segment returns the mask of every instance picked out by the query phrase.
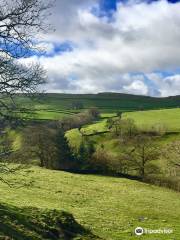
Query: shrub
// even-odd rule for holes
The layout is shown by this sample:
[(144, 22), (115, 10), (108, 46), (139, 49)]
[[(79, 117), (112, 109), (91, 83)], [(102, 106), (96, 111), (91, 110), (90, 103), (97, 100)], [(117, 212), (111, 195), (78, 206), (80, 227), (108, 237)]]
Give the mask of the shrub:
[(153, 184), (159, 186), (168, 188), (172, 189), (176, 191), (180, 191), (180, 178), (174, 177), (167, 177), (163, 175), (148, 175), (150, 176), (146, 176), (144, 180), (145, 182)]
[(109, 153), (102, 148), (98, 148), (94, 154), (93, 155), (91, 162), (91, 169), (92, 169), (97, 172), (99, 173), (106, 174), (110, 173), (112, 169), (111, 165), (111, 161), (112, 157)]

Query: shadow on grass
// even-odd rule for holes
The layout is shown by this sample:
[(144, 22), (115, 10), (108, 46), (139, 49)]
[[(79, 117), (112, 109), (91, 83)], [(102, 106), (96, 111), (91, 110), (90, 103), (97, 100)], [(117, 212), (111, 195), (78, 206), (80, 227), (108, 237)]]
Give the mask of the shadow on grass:
[(9, 240), (40, 240), (47, 240), (51, 239), (58, 240), (70, 240), (77, 239), (81, 240), (100, 239), (94, 235), (88, 230), (83, 227), (77, 223), (73, 216), (69, 213), (63, 211), (53, 210), (43, 210), (36, 208), (18, 208), (13, 206), (5, 205), (0, 205), (0, 239)]
[(126, 178), (132, 180), (142, 181), (142, 178), (138, 176), (135, 176), (127, 174), (120, 173), (110, 172), (103, 172), (96, 170), (80, 170), (71, 169), (67, 170), (61, 170), (63, 171), (75, 174), (93, 175), (98, 176), (113, 177), (118, 178), (116, 177), (122, 178)]

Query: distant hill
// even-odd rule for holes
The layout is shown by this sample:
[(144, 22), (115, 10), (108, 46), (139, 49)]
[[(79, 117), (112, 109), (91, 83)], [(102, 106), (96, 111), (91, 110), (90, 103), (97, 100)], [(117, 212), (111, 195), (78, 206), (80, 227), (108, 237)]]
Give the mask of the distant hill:
[(75, 101), (83, 103), (83, 108), (93, 107), (97, 107), (103, 110), (103, 111), (107, 111), (124, 110), (124, 111), (153, 109), (167, 108), (171, 108), (180, 107), (180, 96), (175, 96), (171, 97), (161, 98), (147, 96), (127, 94), (117, 93), (109, 93), (87, 94), (63, 94), (59, 93), (59, 94), (46, 93), (41, 101), (43, 104), (47, 104), (53, 107), (61, 106), (61, 108), (65, 109), (69, 109)]
[(109, 93), (87, 94), (74, 94), (52, 93), (46, 93), (44, 94), (39, 94), (37, 98), (32, 101), (26, 98), (22, 95), (18, 94), (16, 101), (19, 102), (20, 106), (29, 107), (34, 109), (36, 114), (30, 118), (37, 119), (41, 119), (45, 120), (54, 119), (59, 119), (65, 116), (71, 115), (77, 112), (82, 111), (87, 108), (96, 107), (103, 113), (116, 113), (117, 111), (121, 111), (125, 112), (143, 110), (155, 110), (160, 109), (175, 108), (180, 107), (180, 96), (176, 96), (163, 98), (158, 98), (147, 96), (117, 93)]

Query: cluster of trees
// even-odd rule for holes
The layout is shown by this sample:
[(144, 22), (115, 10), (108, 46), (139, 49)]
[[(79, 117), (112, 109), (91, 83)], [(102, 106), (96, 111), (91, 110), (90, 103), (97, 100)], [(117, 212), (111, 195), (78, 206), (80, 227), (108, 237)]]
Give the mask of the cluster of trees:
[(78, 101), (74, 101), (71, 106), (71, 109), (76, 110), (80, 110), (84, 108), (84, 106), (83, 102)]
[(94, 107), (87, 110), (77, 114), (73, 115), (69, 117), (67, 117), (59, 121), (59, 126), (66, 131), (74, 128), (78, 128), (80, 129), (83, 125), (88, 124), (95, 120), (98, 120), (99, 116), (100, 118), (100, 113), (98, 109)]
[(127, 137), (129, 138), (135, 136), (137, 134), (138, 130), (133, 119), (122, 119), (120, 115), (120, 118), (119, 116), (115, 118), (109, 118), (107, 121), (107, 126), (109, 130), (117, 136), (118, 136), (122, 139), (126, 138)]
[[(42, 124), (38, 126), (36, 125), (27, 128), (24, 132), (25, 139), (23, 152), (25, 152), (29, 155), (28, 147), (30, 149), (32, 158), (38, 158), (40, 162), (40, 166), (50, 168), (58, 169), (91, 170), (104, 173), (137, 175), (143, 179), (148, 175), (159, 172), (157, 161), (164, 153), (165, 159), (177, 159), (173, 160), (167, 161), (171, 166), (174, 165), (173, 169), (170, 171), (175, 173), (179, 167), (179, 158), (177, 157), (180, 153), (179, 148), (179, 143), (167, 146), (166, 151), (162, 152), (156, 143), (155, 139), (147, 133), (143, 133), (138, 130), (133, 120), (131, 119), (122, 119), (119, 117), (107, 120), (107, 125), (112, 132), (119, 140), (119, 154), (113, 155), (107, 152), (107, 151), (103, 145), (98, 146), (87, 136), (82, 136), (82, 141), (78, 149), (71, 149), (65, 135), (66, 130), (75, 127), (81, 128), (81, 126), (99, 117), (99, 111), (93, 108), (87, 111), (77, 114), (71, 118), (62, 120), (61, 122), (50, 127)], [(21, 157), (23, 154), (27, 160), (28, 157), (24, 154), (20, 153)]]
[(163, 150), (163, 155), (166, 160), (165, 170), (167, 175), (171, 177), (180, 177), (180, 141), (176, 141), (166, 145), (168, 146), (164, 149)]
[(61, 169), (66, 170), (70, 169), (74, 167), (74, 157), (72, 151), (69, 146), (67, 139), (66, 140), (64, 129), (55, 127), (51, 129), (48, 125), (38, 125), (30, 126), (24, 129), (23, 136), (23, 141), (21, 149), (16, 153), (16, 158), (20, 159), (21, 163), (25, 163), (30, 162), (35, 160), (40, 167), (44, 167), (50, 169)]
[[(82, 140), (79, 148), (72, 149), (66, 137), (66, 130), (73, 126), (71, 125), (67, 128), (63, 128), (62, 122), (59, 124), (50, 125), (46, 124), (34, 125), (25, 129), (24, 132), (23, 145), (22, 149), (19, 153), (19, 159), (23, 160), (23, 155), (26, 163), (31, 158), (32, 160), (37, 159), (37, 163), (42, 167), (52, 169), (85, 172), (91, 172), (110, 175), (136, 176), (140, 179), (154, 183), (157, 182), (157, 176), (179, 177), (180, 161), (180, 142), (177, 141), (163, 148), (156, 143), (157, 136), (139, 131), (136, 126), (133, 120), (129, 119), (120, 119), (119, 117), (113, 119), (113, 123), (110, 119), (107, 124), (118, 142), (119, 150), (117, 154), (110, 153), (103, 144), (99, 145), (88, 136), (82, 136)], [(78, 118), (84, 116), (92, 116), (86, 119), (91, 120), (98, 118), (100, 113), (95, 109), (91, 109), (85, 113), (77, 114)], [(159, 160), (163, 158), (164, 160), (165, 167), (159, 166)], [(166, 179), (167, 181), (166, 185), (171, 186), (175, 183)], [(164, 187), (164, 180), (158, 180), (158, 184), (161, 183)], [(80, 126), (84, 124), (84, 119), (79, 122)], [(18, 157), (16, 154), (16, 160)], [(177, 186), (176, 189), (180, 189)]]
[(73, 128), (80, 128), (84, 125), (98, 119), (100, 114), (97, 108), (92, 108), (81, 113), (74, 115), (70, 118), (66, 118), (58, 122), (45, 123), (39, 124), (36, 123), (31, 126), (24, 128), (22, 145), (21, 149), (14, 154), (14, 158), (18, 159), (22, 162), (26, 163), (28, 159), (37, 159), (38, 163), (41, 167), (45, 167), (51, 169), (74, 170), (72, 169), (79, 170), (87, 168), (90, 156), (94, 151), (94, 145), (90, 142), (86, 143), (83, 141), (78, 151), (78, 152), (73, 151), (70, 147), (67, 139), (65, 135), (66, 131)]
[(138, 177), (144, 180), (146, 176), (153, 173), (157, 173), (159, 170), (158, 166), (156, 163), (160, 156), (160, 151), (158, 147), (152, 140), (149, 136), (143, 135), (138, 135), (129, 142), (130, 143), (125, 142), (121, 142), (119, 146), (120, 149), (119, 154), (113, 155), (106, 150), (103, 145), (98, 148), (93, 156), (92, 161), (94, 167), (95, 165), (95, 169), (100, 171), (100, 172), (118, 175), (133, 175)]

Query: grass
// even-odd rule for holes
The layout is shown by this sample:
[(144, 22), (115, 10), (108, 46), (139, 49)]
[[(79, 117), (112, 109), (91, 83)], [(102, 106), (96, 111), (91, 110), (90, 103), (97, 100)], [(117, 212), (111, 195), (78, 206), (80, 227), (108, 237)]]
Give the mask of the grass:
[(0, 205), (0, 239), (5, 239), (30, 240), (39, 240), (43, 239), (50, 240), (67, 239), (71, 240), (76, 239), (87, 239), (85, 240), (98, 239), (93, 235), (76, 222), (72, 215), (68, 213), (63, 211), (51, 210), (44, 210), (36, 208), (29, 207), (21, 208), (11, 206), (7, 205)]
[[(161, 137), (158, 141), (164, 143), (168, 143), (172, 141), (180, 140), (180, 111), (179, 107), (174, 109), (155, 110), (143, 111), (129, 112), (123, 114), (123, 118), (131, 118), (135, 120), (135, 122), (139, 129), (147, 131), (148, 130), (152, 130), (153, 125), (158, 128), (158, 126), (163, 126), (167, 132), (167, 134)], [(84, 126), (81, 130), (84, 134), (89, 135), (97, 135), (95, 136), (88, 136), (94, 139), (96, 143), (105, 144), (106, 150), (113, 152), (114, 149), (117, 153), (117, 143), (116, 145), (117, 139), (113, 135), (108, 133), (98, 137), (98, 134), (103, 132), (108, 131), (106, 124), (107, 118), (114, 117), (116, 114), (102, 114), (100, 120), (94, 123)], [(65, 133), (70, 142), (71, 146), (79, 146), (81, 139), (81, 135), (78, 129), (73, 129)]]
[(31, 106), (35, 109), (37, 114), (31, 118), (38, 119), (59, 119), (66, 115), (73, 113), (77, 111), (72, 110), (72, 103), (76, 102), (80, 102), (84, 105), (82, 110), (92, 107), (96, 107), (100, 109), (102, 113), (114, 113), (118, 111), (136, 111), (140, 109), (148, 110), (153, 109), (167, 108), (171, 108), (180, 106), (180, 98), (179, 96), (164, 98), (156, 98), (144, 96), (139, 96), (127, 94), (107, 93), (103, 93), (99, 94), (47, 94), (43, 95), (39, 98), (31, 102), (31, 101), (24, 97), (20, 96), (17, 97), (17, 102), (22, 106)]
[(71, 113), (64, 111), (58, 111), (54, 110), (50, 111), (46, 110), (37, 110), (34, 115), (33, 114), (31, 118), (33, 119), (42, 120), (58, 120), (73, 114), (75, 113)]
[(82, 131), (85, 135), (96, 134), (103, 132), (108, 130), (106, 125), (107, 121), (108, 120), (104, 119), (102, 120), (95, 122), (97, 123), (89, 124), (81, 128), (81, 133)]
[[(165, 239), (180, 239), (180, 194), (167, 189), (150, 185), (136, 181), (125, 179), (109, 177), (89, 175), (74, 174), (43, 169), (36, 167), (24, 170), (21, 170), (21, 174), (5, 176), (7, 180), (16, 182), (16, 188), (9, 188), (6, 184), (0, 183), (1, 194), (0, 199), (1, 202), (11, 204), (20, 208), (29, 207), (33, 207), (52, 210), (53, 209), (61, 210), (72, 213), (76, 220), (95, 234), (107, 240), (125, 240), (136, 239), (133, 232), (136, 227), (139, 226), (151, 229), (168, 228), (172, 228), (174, 232), (168, 236), (163, 234), (153, 235), (144, 235), (140, 239)], [(20, 184), (26, 184), (23, 186)]]
[(78, 148), (80, 146), (82, 138), (82, 136), (77, 128), (75, 129), (73, 129), (66, 132), (66, 136), (69, 141), (69, 142), (72, 147), (76, 147)]
[[(68, 213), (72, 213), (76, 221), (96, 235), (106, 240), (130, 240), (138, 239), (133, 232), (136, 227), (139, 226), (151, 229), (170, 228), (174, 230), (173, 234), (167, 235), (160, 234), (154, 235), (142, 235), (141, 239), (176, 240), (180, 239), (180, 193), (166, 189), (127, 179), (89, 175), (74, 174), (43, 169), (37, 167), (21, 170), (20, 174), (5, 175), (6, 180), (16, 182), (16, 188), (9, 188), (6, 184), (0, 183), (1, 194), (0, 195), (1, 208), (2, 214), (5, 204), (11, 204), (7, 207), (10, 214), (13, 210), (14, 218), (25, 217), (20, 214), (30, 215), (29, 222), (35, 215), (34, 209), (38, 212), (41, 220), (41, 215), (48, 214), (53, 209), (60, 211), (64, 211)], [(68, 108), (74, 100), (83, 101), (85, 108), (94, 106), (99, 107), (102, 113), (102, 119), (98, 122), (84, 126), (81, 130), (91, 137), (97, 144), (104, 144), (106, 150), (115, 154), (119, 152), (118, 140), (108, 133), (104, 134), (98, 134), (106, 130), (106, 119), (115, 116), (116, 111), (120, 110), (125, 111), (133, 111), (140, 108), (149, 109), (176, 107), (179, 103), (179, 97), (161, 99), (157, 99), (145, 97), (135, 96), (103, 94), (95, 95), (76, 95), (48, 94), (41, 103), (35, 102), (36, 114), (31, 118), (44, 120), (57, 119), (76, 113)], [(155, 110), (131, 112), (125, 112), (122, 118), (133, 118), (138, 126), (144, 130), (149, 130), (155, 124), (161, 124), (165, 126), (169, 133), (160, 139), (163, 144), (180, 138), (180, 134), (174, 132), (180, 132), (180, 108), (173, 109)], [(66, 133), (71, 145), (76, 146), (80, 144), (81, 140), (81, 135), (78, 129), (72, 129)], [(15, 140), (13, 148), (16, 149), (20, 148), (21, 136), (20, 132), (12, 131), (9, 136)], [(3, 233), (2, 228), (2, 219), (0, 219), (0, 233)], [(17, 222), (17, 228), (23, 224), (23, 222)], [(26, 208), (33, 211), (31, 213), (26, 211)], [(25, 230), (30, 235), (28, 226)], [(9, 223), (12, 221), (9, 216)], [(94, 235), (91, 239), (95, 239)]]
[(144, 111), (140, 111), (128, 113), (124, 113), (123, 116), (123, 118), (130, 118), (134, 119), (136, 124), (139, 128), (147, 130), (151, 130), (153, 125), (160, 125), (164, 126), (167, 131), (172, 132), (180, 132), (180, 108), (176, 108), (172, 109), (166, 109), (158, 110)]

